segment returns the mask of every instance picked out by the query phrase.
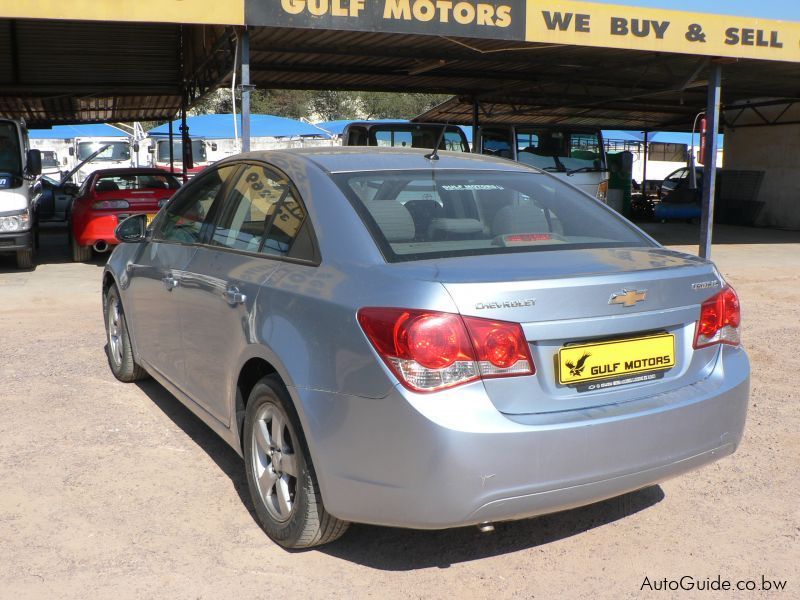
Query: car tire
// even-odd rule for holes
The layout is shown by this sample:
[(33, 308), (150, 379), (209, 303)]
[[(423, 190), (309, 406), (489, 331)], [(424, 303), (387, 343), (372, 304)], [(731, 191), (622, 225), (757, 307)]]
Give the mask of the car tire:
[(297, 416), (287, 390), (278, 377), (271, 375), (263, 378), (255, 385), (249, 397), (245, 413), (243, 444), (246, 474), (252, 500), (261, 526), (271, 539), (285, 548), (307, 548), (332, 542), (344, 534), (350, 524), (329, 514), (324, 508), (314, 470)]
[(142, 367), (135, 362), (124, 312), (118, 290), (114, 284), (107, 291), (104, 304), (106, 332), (106, 354), (111, 371), (118, 380), (128, 383), (147, 378), (148, 374)]
[(70, 245), (73, 262), (89, 262), (92, 258), (92, 246), (83, 246), (79, 245), (75, 236), (71, 232), (70, 237)]
[(33, 269), (35, 264), (35, 248), (29, 248), (27, 249), (21, 249), (16, 251), (16, 262), (17, 268), (22, 269)]

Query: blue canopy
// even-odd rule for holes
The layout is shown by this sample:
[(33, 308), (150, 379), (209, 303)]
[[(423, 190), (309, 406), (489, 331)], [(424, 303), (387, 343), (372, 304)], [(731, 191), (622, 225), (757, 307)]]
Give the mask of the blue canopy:
[(50, 129), (33, 129), (29, 130), (29, 137), (32, 139), (72, 139), (80, 137), (129, 137), (129, 134), (119, 128), (106, 124), (85, 124), (81, 125), (58, 125), (54, 126)]
[[(251, 137), (315, 137), (330, 138), (329, 133), (317, 127), (297, 120), (270, 115), (260, 114), (251, 114)], [(233, 116), (229, 114), (212, 114), (187, 117), (187, 125), (189, 129), (189, 135), (193, 138), (216, 139), (234, 139)], [(147, 131), (148, 135), (155, 137), (168, 136), (170, 126), (166, 123)], [(175, 120), (173, 124), (173, 132), (176, 137), (180, 135), (180, 120)], [(241, 115), (237, 114), (238, 135), (241, 136)]]
[[(663, 143), (692, 145), (692, 134), (688, 132), (648, 132), (648, 143), (652, 142)], [(609, 140), (617, 140), (642, 142), (644, 139), (644, 133), (639, 131), (604, 130), (603, 135), (604, 139)], [(720, 133), (717, 140), (721, 148), (725, 137)], [(699, 145), (699, 133), (695, 132), (694, 137), (694, 145)]]

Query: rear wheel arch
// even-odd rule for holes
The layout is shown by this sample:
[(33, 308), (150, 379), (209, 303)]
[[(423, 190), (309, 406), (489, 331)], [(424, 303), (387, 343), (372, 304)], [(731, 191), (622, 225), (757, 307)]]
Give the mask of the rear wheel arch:
[(239, 438), (239, 443), (240, 449), (243, 449), (243, 427), (247, 401), (255, 385), (265, 376), (274, 374), (279, 376), (277, 371), (273, 365), (265, 359), (260, 357), (252, 357), (245, 362), (240, 371), (237, 379), (236, 388), (234, 413), (235, 417), (236, 431)]

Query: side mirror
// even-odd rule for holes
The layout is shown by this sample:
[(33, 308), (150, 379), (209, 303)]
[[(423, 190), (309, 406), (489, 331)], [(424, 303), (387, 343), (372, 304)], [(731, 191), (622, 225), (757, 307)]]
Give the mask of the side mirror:
[(65, 156), (62, 160), (62, 165), (66, 166), (68, 164), (68, 160)]
[(155, 152), (155, 148), (153, 146), (149, 146), (147, 149), (148, 153), (153, 154)]
[(132, 147), (133, 147), (134, 152), (136, 152), (138, 153), (140, 149), (140, 146), (138, 142), (135, 142)]
[(128, 217), (119, 224), (115, 230), (115, 237), (122, 243), (139, 243), (145, 241), (146, 236), (147, 214), (139, 214)]
[(74, 147), (70, 146), (68, 149), (68, 153), (70, 156), (74, 156), (75, 155), (75, 151)]
[(42, 161), (41, 154), (40, 150), (36, 149), (30, 149), (27, 153), (27, 158), (26, 162), (27, 166), (27, 173), (30, 175), (40, 175), (42, 170)]
[(217, 143), (216, 142), (212, 142), (210, 146), (212, 151), (217, 151), (218, 147)]

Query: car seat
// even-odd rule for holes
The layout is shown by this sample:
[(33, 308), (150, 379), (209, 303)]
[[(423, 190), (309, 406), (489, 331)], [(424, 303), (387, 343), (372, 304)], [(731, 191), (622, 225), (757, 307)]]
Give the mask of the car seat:
[(97, 191), (119, 191), (119, 187), (115, 181), (109, 180), (101, 180), (96, 184), (95, 189)]
[(416, 230), (413, 218), (408, 210), (401, 204), (394, 200), (381, 200), (363, 203), (379, 227), (388, 242), (409, 242), (414, 240), (416, 235)]

